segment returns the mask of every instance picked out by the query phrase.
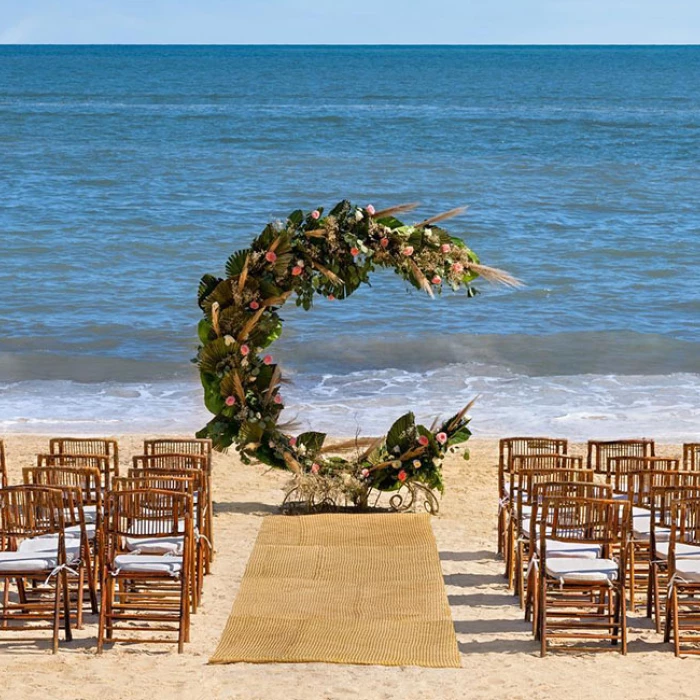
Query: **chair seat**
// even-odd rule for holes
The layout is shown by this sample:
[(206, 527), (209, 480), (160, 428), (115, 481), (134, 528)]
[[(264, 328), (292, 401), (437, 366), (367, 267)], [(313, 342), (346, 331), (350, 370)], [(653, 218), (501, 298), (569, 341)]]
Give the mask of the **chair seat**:
[(164, 556), (137, 554), (123, 554), (115, 557), (114, 566), (120, 573), (163, 574), (175, 576), (182, 571), (182, 557), (176, 556)]
[(547, 556), (546, 567), (546, 574), (551, 577), (569, 583), (594, 583), (617, 580), (619, 566), (615, 561), (608, 559), (598, 559), (579, 557), (555, 557), (551, 559)]
[[(47, 534), (24, 540), (19, 545), (18, 552), (24, 555), (31, 553), (42, 553), (42, 556), (49, 554), (55, 558), (58, 546), (58, 534)], [(65, 550), (66, 548), (66, 561), (68, 564), (79, 561), (80, 555), (80, 542), (75, 539), (66, 539)]]
[[(700, 558), (700, 546), (681, 543), (676, 543), (675, 555), (677, 559), (694, 558)], [(667, 542), (659, 542), (656, 547), (656, 557), (664, 560), (668, 559), (668, 556), (670, 544)]]
[(684, 581), (693, 582), (700, 582), (700, 559), (692, 558), (688, 558), (686, 559), (680, 559), (676, 561), (676, 576)]
[[(51, 572), (58, 564), (55, 546), (53, 551), (46, 551), (36, 550), (30, 551), (0, 552), (0, 572), (24, 572), (28, 573), (39, 572)], [(67, 563), (70, 564), (75, 561), (75, 557), (67, 554)]]
[[(597, 559), (601, 554), (601, 549), (600, 545), (574, 542), (566, 542), (548, 539), (546, 542), (546, 552), (547, 558), (576, 557), (576, 558)], [(537, 553), (540, 554), (539, 542), (536, 546)]]
[[(97, 505), (84, 505), (83, 508), (84, 518), (86, 523), (95, 523), (97, 519)], [(69, 518), (73, 516), (67, 509), (64, 513), (64, 517)]]
[[(80, 537), (80, 525), (73, 525), (65, 528), (66, 542), (68, 543), (69, 539), (78, 538)], [(96, 525), (93, 523), (86, 523), (86, 533), (89, 540), (94, 540), (96, 535)]]
[(184, 546), (184, 536), (169, 536), (167, 537), (129, 537), (125, 538), (126, 548), (131, 552), (150, 555), (163, 555), (167, 554), (178, 555), (182, 555)]

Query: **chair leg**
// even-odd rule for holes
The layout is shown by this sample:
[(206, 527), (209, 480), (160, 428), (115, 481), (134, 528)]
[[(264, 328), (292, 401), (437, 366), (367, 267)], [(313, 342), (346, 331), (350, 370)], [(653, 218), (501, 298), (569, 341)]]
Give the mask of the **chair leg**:
[(677, 586), (673, 586), (671, 596), (672, 622), (674, 641), (674, 652), (676, 657), (680, 656), (680, 642), (679, 619), (678, 601)]
[(547, 583), (546, 579), (540, 577), (540, 593), (539, 616), (540, 657), (545, 657), (547, 653), (547, 612), (546, 607), (547, 587)]
[(68, 579), (67, 572), (64, 568), (57, 579), (57, 587), (58, 585), (58, 579), (60, 576), (61, 582), (61, 587), (63, 590), (64, 616), (64, 626), (65, 638), (68, 642), (72, 641), (72, 633), (70, 623), (70, 593), (68, 585)]
[(54, 609), (52, 649), (52, 653), (55, 654), (58, 652), (59, 639), (60, 619), (61, 587), (62, 580), (60, 576), (57, 576), (56, 579), (54, 593)]
[(624, 589), (618, 594), (620, 601), (620, 609), (621, 607), (619, 618), (621, 642), (622, 646), (621, 651), (622, 655), (627, 655), (627, 634), (626, 615), (627, 613), (625, 592)]

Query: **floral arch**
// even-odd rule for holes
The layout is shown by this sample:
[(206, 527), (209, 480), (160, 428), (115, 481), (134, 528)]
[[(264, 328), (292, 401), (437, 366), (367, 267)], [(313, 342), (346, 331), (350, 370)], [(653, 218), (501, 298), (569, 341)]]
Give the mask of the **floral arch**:
[[(305, 432), (293, 438), (277, 421), (284, 406), (280, 368), (266, 350), (283, 332), (279, 309), (294, 294), (298, 305), (310, 310), (316, 295), (343, 300), (368, 280), (375, 267), (392, 268), (415, 287), (433, 296), (448, 287), (455, 291), (465, 288), (469, 297), (477, 293), (471, 283), (478, 278), (517, 286), (518, 281), (503, 271), (484, 266), (462, 240), (451, 235), (437, 224), (463, 210), (459, 209), (406, 226), (395, 215), (413, 209), (415, 205), (404, 205), (379, 211), (341, 201), (325, 217), (321, 208), (308, 213), (296, 209), (285, 221), (269, 223), (249, 248), (232, 253), (226, 264), (226, 278), (205, 274), (199, 286), (199, 304), (204, 316), (197, 327), (200, 343), (197, 356), (206, 407), (214, 416), (196, 436), (211, 438), (217, 451), (235, 445), (245, 463), (254, 458), (270, 466), (289, 470), (295, 476), (287, 498), (312, 508), (343, 504), (367, 507), (370, 493), (393, 491), (392, 507), (401, 508), (412, 505), (418, 495), (426, 497), (425, 506), (432, 511), (438, 508), (432, 491), (443, 491), (441, 464), (446, 452), (469, 439), (467, 407), (447, 420), (436, 422), (429, 428), (415, 423), (413, 412), (399, 417), (385, 436), (364, 444), (351, 459), (330, 455), (324, 448), (325, 433)], [(408, 499), (398, 495), (403, 486), (408, 488)]]

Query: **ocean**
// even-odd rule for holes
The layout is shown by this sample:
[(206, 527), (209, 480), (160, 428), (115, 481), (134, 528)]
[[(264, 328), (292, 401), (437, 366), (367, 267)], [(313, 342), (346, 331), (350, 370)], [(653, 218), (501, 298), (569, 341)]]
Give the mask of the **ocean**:
[(0, 46), (0, 434), (21, 431), (53, 433), (193, 432), (207, 421), (195, 367), (198, 279), (205, 273), (222, 274), (227, 255), (247, 245), (266, 223), (299, 208), (329, 207), (344, 198), (378, 208), (410, 201), (422, 202), (409, 221), (466, 204), (468, 212), (446, 224), (489, 264), (509, 270), (527, 285), (519, 290), (481, 284), (478, 298), (448, 293), (434, 300), (408, 289), (392, 272), (376, 272), (371, 284), (343, 302), (322, 300), (308, 313), (287, 303), (283, 337), (271, 348), (288, 378), (285, 418), (337, 435), (378, 435), (410, 407), (424, 421), (455, 411), (477, 394), (472, 426), (476, 435), (551, 434), (576, 439), (645, 436), (677, 440), (700, 439), (700, 211), (700, 47), (34, 47)]

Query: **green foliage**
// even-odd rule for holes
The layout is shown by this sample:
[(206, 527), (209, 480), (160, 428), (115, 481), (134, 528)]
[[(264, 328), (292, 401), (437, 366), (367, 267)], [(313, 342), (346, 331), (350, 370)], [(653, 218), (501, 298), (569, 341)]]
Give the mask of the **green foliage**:
[(433, 489), (443, 490), (441, 464), (445, 451), (465, 442), (471, 436), (466, 420), (455, 416), (441, 426), (446, 440), (416, 422), (412, 411), (395, 420), (384, 440), (359, 460), (322, 456), (326, 434), (308, 431), (292, 439), (278, 428), (278, 418), (284, 406), (281, 378), (276, 363), (261, 352), (282, 335), (282, 322), (276, 310), (292, 295), (303, 309), (311, 309), (316, 295), (345, 299), (370, 280), (370, 274), (376, 267), (391, 268), (421, 291), (430, 283), (438, 294), (442, 288), (465, 289), (470, 297), (477, 292), (470, 284), (479, 274), (469, 265), (480, 261), (464, 242), (437, 226), (422, 228), (404, 224), (393, 215), (374, 219), (371, 208), (363, 209), (343, 199), (325, 217), (321, 207), (316, 212), (292, 211), (285, 221), (267, 225), (247, 249), (234, 252), (225, 263), (226, 279), (204, 274), (198, 287), (198, 303), (204, 314), (196, 329), (200, 344), (196, 360), (200, 370), (206, 408), (215, 416), (197, 435), (211, 438), (216, 450), (224, 450), (234, 443), (246, 464), (253, 458), (275, 468), (287, 468), (290, 463), (304, 472), (347, 475), (356, 487), (395, 491), (408, 481), (416, 480)]

